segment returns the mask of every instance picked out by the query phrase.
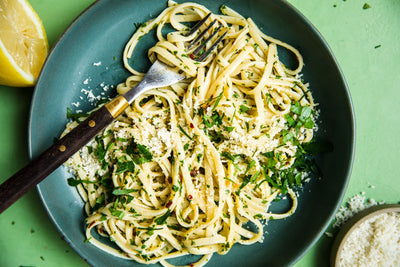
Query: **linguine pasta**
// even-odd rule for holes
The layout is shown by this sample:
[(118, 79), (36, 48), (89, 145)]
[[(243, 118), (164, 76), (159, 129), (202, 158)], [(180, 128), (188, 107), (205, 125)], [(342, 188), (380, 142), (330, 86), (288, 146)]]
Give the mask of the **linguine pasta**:
[[(235, 243), (249, 245), (263, 240), (263, 222), (288, 217), (296, 210), (297, 198), (295, 191), (308, 176), (304, 146), (311, 141), (315, 127), (315, 104), (306, 84), (301, 80), (302, 57), (294, 47), (264, 34), (250, 18), (246, 19), (228, 7), (222, 6), (220, 15), (212, 14), (209, 20), (216, 19), (228, 33), (213, 55), (208, 56), (204, 62), (197, 62), (185, 47), (197, 34), (186, 35), (189, 25), (210, 13), (204, 6), (193, 3), (177, 4), (170, 1), (168, 7), (156, 18), (141, 25), (128, 42), (123, 55), (125, 66), (133, 75), (117, 87), (118, 94), (122, 94), (137, 84), (145, 76), (129, 65), (129, 60), (142, 36), (155, 30), (158, 40), (157, 44), (148, 51), (151, 62), (157, 58), (184, 73), (187, 78), (169, 87), (153, 89), (140, 96), (125, 112), (85, 147), (68, 160), (66, 164), (74, 173), (77, 179), (69, 179), (70, 185), (76, 185), (86, 204), (86, 234), (88, 242), (116, 256), (147, 264), (159, 262), (165, 266), (171, 266), (166, 260), (189, 254), (204, 255), (194, 266), (203, 266), (214, 253), (226, 254)], [(291, 208), (285, 212), (277, 214), (268, 211), (272, 201), (287, 194), (291, 200)], [(280, 61), (277, 46), (287, 49), (297, 57), (298, 67), (291, 70)], [(97, 239), (94, 231), (111, 239), (117, 245), (112, 247)], [(166, 35), (162, 29), (169, 24), (175, 29)], [(66, 133), (80, 122), (76, 121), (68, 125)], [(250, 223), (255, 231), (247, 228)]]

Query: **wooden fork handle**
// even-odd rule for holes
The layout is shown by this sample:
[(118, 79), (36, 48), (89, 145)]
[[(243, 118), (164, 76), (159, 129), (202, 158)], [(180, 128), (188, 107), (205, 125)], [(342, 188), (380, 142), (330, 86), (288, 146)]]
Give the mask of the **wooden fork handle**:
[(97, 134), (114, 120), (114, 115), (109, 109), (111, 101), (108, 105), (103, 106), (93, 113), (70, 132), (33, 160), (26, 166), (0, 185), (0, 213), (1, 213), (56, 169), (61, 165), (71, 156), (90, 141)]

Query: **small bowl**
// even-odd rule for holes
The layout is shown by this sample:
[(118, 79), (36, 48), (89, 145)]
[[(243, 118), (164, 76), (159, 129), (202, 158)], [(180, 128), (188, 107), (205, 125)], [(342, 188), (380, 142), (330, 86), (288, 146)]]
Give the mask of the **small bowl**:
[(385, 213), (397, 212), (400, 213), (400, 204), (385, 204), (373, 206), (362, 211), (358, 213), (344, 224), (338, 233), (333, 243), (331, 251), (330, 264), (333, 267), (338, 267), (340, 258), (344, 250), (344, 246), (348, 239), (354, 231), (358, 229), (363, 223), (372, 218)]

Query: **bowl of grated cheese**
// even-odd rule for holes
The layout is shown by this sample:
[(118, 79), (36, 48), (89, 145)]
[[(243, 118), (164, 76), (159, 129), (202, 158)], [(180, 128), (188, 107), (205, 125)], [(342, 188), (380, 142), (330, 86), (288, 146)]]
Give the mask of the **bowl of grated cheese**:
[(331, 266), (339, 267), (346, 266), (400, 266), (400, 204), (384, 204), (374, 206), (366, 209), (360, 212), (346, 222), (338, 233), (332, 246), (331, 257)]

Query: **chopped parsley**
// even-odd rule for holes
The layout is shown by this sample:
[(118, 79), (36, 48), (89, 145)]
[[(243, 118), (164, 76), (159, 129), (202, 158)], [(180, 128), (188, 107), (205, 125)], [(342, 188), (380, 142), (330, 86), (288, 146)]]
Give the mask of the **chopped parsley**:
[(250, 107), (248, 107), (244, 105), (240, 105), (239, 109), (239, 113), (243, 114), (244, 113), (248, 111), (249, 109), (250, 111)]
[(89, 114), (87, 113), (77, 113), (71, 112), (73, 111), (69, 108), (67, 108), (67, 112), (66, 115), (67, 119), (70, 119), (74, 121), (78, 121), (81, 118), (85, 118), (89, 116)]
[(124, 173), (128, 171), (132, 173), (134, 173), (135, 169), (135, 165), (133, 161), (124, 161), (126, 157), (120, 157), (117, 162), (117, 166), (116, 175)]
[(221, 92), (219, 96), (217, 98), (212, 109), (212, 111), (214, 111), (216, 107), (217, 107), (219, 103), (222, 98), (223, 94), (223, 92)]
[(128, 145), (125, 152), (131, 157), (134, 163), (138, 164), (142, 164), (147, 162), (151, 162), (153, 158), (153, 156), (147, 147), (143, 145), (139, 144), (138, 144), (132, 139), (130, 143)]
[(182, 133), (191, 140), (193, 140), (193, 138), (183, 129), (181, 125), (178, 125), (179, 128)]
[(171, 214), (171, 210), (168, 209), (168, 210), (165, 214), (160, 217), (158, 217), (155, 221), (155, 222), (157, 225), (161, 225), (165, 223), (166, 223), (166, 221), (170, 215)]
[[(290, 112), (291, 110), (292, 115), (290, 114), (286, 114), (285, 117), (289, 125), (290, 126), (295, 128), (297, 134), (300, 129), (301, 125), (308, 129), (312, 129), (314, 126), (313, 118), (312, 117), (313, 111), (311, 107), (307, 105), (303, 106), (302, 107), (299, 101), (291, 105)], [(296, 114), (297, 119), (295, 120), (293, 115)]]
[(114, 189), (112, 192), (113, 195), (125, 195), (133, 192), (137, 192), (139, 190), (137, 189)]
[(118, 217), (118, 218), (122, 220), (125, 215), (125, 212), (121, 210), (119, 210), (113, 207), (110, 207), (109, 210), (112, 216)]
[(83, 180), (75, 179), (71, 177), (72, 178), (68, 178), (67, 181), (69, 186), (76, 186), (83, 183), (90, 184), (94, 184), (98, 182), (96, 181)]
[(175, 192), (179, 191), (180, 187), (175, 185), (173, 185), (172, 188), (173, 191)]
[(363, 7), (364, 11), (366, 9), (372, 8), (371, 7), (368, 3), (364, 3)]

